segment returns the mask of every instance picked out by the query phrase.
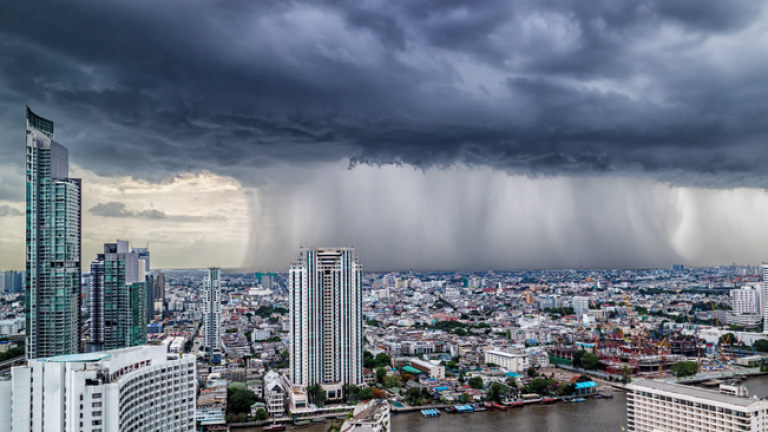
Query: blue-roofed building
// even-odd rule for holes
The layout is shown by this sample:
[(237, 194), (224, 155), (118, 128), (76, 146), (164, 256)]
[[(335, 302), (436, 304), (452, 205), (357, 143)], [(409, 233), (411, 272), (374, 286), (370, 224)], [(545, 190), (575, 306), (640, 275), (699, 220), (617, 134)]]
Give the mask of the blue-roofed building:
[(597, 384), (593, 381), (588, 381), (586, 382), (582, 382), (576, 383), (576, 391), (575, 395), (580, 396), (587, 396), (597, 394), (598, 388)]

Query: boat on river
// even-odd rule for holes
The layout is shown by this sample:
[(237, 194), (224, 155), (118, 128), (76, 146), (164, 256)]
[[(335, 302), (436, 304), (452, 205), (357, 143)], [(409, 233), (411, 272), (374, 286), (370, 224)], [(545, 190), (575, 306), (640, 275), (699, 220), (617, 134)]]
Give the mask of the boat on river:
[(312, 422), (310, 420), (306, 419), (301, 419), (303, 420), (295, 420), (293, 425), (295, 429), (296, 428), (301, 428), (305, 427), (310, 426)]
[(493, 403), (494, 408), (502, 411), (506, 411), (507, 409), (507, 407), (502, 404), (498, 403)]

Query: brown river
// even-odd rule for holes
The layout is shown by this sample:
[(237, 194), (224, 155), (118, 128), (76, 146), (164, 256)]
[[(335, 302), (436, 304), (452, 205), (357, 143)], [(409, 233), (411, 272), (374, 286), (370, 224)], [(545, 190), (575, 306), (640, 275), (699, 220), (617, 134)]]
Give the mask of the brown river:
[[(423, 418), (419, 412), (392, 415), (392, 432), (490, 432), (503, 431), (528, 432), (620, 432), (626, 424), (626, 398), (622, 392), (613, 392), (614, 398), (591, 400), (581, 403), (560, 403), (548, 406), (531, 405), (502, 412), (498, 411), (467, 414), (443, 414), (436, 418)], [(768, 377), (751, 378), (744, 383), (750, 391), (750, 396), (768, 397)], [(326, 432), (330, 423), (295, 430), (306, 432)], [(234, 429), (234, 432), (254, 432), (261, 431), (261, 427)], [(294, 430), (290, 426), (286, 430)]]

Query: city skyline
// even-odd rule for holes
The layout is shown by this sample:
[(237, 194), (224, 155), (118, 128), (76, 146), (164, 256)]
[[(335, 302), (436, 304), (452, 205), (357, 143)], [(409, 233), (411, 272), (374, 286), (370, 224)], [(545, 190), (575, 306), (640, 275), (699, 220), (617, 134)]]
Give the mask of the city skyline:
[[(0, 46), (0, 233), (0, 268), (21, 269), (24, 246), (24, 154), (20, 146), (24, 104), (57, 122), (57, 136), (69, 146), (72, 177), (83, 178), (83, 254), (96, 254), (105, 239), (128, 238), (159, 253), (156, 267), (282, 268), (300, 245), (353, 245), (366, 253), (366, 269), (484, 269), (607, 267), (633, 268), (763, 262), (768, 230), (760, 218), (768, 209), (764, 118), (768, 111), (765, 99), (766, 6), (742, 2), (612, 4), (500, 2), (370, 5), (298, 1), (288, 5), (232, 4), (219, 8), (203, 2), (192, 4), (180, 18), (174, 6), (143, 3), (11, 5), (0, 21), (5, 43)], [(119, 24), (93, 17), (123, 17)]]

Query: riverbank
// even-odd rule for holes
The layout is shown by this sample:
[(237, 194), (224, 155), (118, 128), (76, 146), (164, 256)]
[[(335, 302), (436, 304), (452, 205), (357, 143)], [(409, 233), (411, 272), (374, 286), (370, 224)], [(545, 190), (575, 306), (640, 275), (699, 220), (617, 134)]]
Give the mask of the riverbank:
[[(569, 432), (578, 431), (603, 432), (619, 432), (622, 426), (626, 428), (626, 393), (612, 385), (608, 391), (614, 397), (610, 399), (590, 400), (580, 403), (560, 403), (549, 405), (535, 404), (503, 411), (490, 411), (461, 414), (448, 414), (443, 412), (441, 416), (432, 418), (424, 418), (420, 412), (423, 407), (414, 412), (401, 412), (391, 416), (391, 432), (463, 432), (477, 430), (512, 430), (516, 432)], [(763, 375), (749, 377), (743, 384), (749, 389), (750, 396), (768, 397), (768, 377)], [(303, 432), (326, 432), (331, 422), (325, 424), (313, 425), (303, 428)], [(261, 432), (262, 427), (233, 428), (234, 432)], [(289, 425), (287, 430), (294, 429)]]

